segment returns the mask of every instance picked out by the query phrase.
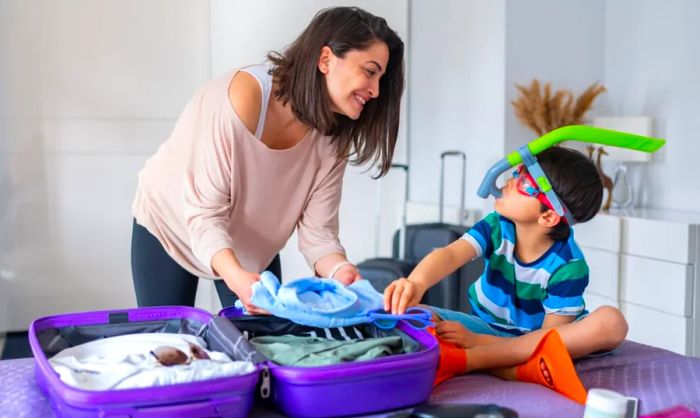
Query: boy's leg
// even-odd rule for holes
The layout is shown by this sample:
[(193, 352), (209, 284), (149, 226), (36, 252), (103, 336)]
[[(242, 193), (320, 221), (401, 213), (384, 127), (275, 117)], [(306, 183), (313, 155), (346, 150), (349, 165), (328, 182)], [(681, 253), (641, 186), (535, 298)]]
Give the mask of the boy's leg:
[(436, 324), (436, 335), (442, 339), (458, 345), (464, 348), (469, 348), (476, 345), (492, 344), (514, 338), (516, 335), (510, 334), (495, 328), (476, 315), (447, 309), (434, 307), (425, 305), (420, 305), (433, 311), (433, 320)]
[[(457, 311), (425, 305), (420, 305), (423, 307), (432, 310), (435, 322), (446, 321), (450, 321), (457, 322), (465, 328), (473, 333), (481, 335), (510, 338), (513, 336), (507, 336), (507, 334), (497, 330), (492, 327), (485, 321), (476, 315)], [(497, 341), (501, 341), (500, 337)]]
[(464, 347), (474, 345), (470, 343), (465, 345), (463, 341), (457, 341), (451, 333), (440, 335), (445, 329), (462, 330), (465, 336), (502, 338), (494, 336), (500, 331), (494, 329), (487, 323), (477, 316), (472, 314), (424, 305), (419, 305), (423, 308), (430, 309), (433, 313), (433, 320), (436, 324), (435, 329), (430, 332), (437, 337), (440, 349), (440, 360), (434, 383), (436, 385), (453, 376), (463, 374), (465, 371), (468, 363)]
[[(627, 333), (627, 324), (622, 314), (616, 308), (605, 306), (597, 309), (581, 320), (571, 323), (555, 327), (572, 358), (579, 358), (597, 351), (614, 349), (623, 341)], [(530, 356), (549, 329), (541, 329), (508, 340), (492, 344), (477, 346), (467, 349), (468, 362), (467, 371), (505, 367), (511, 367), (525, 362)]]

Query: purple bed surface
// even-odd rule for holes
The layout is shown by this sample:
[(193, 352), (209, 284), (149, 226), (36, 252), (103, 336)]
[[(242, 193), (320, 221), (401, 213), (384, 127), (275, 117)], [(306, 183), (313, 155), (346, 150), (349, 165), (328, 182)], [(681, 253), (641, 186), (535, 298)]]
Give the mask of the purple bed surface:
[[(640, 399), (640, 414), (645, 414), (685, 402), (700, 409), (700, 359), (682, 356), (669, 351), (629, 341), (625, 341), (621, 347), (611, 354), (599, 357), (582, 359), (576, 362), (576, 368), (585, 387), (610, 389)], [(584, 407), (540, 385), (517, 382), (505, 382), (492, 376), (483, 374), (471, 374), (449, 380), (434, 390), (430, 399), (430, 403), (493, 403), (516, 410), (521, 417), (582, 417)]]
[[(643, 414), (686, 402), (700, 409), (700, 359), (681, 356), (668, 351), (631, 342), (626, 342), (612, 355), (581, 360), (576, 363), (576, 367), (586, 388), (596, 387), (612, 389), (627, 395), (640, 398), (640, 412)], [(539, 385), (515, 382), (505, 382), (494, 377), (482, 374), (473, 374), (449, 380), (433, 390), (430, 403), (493, 403), (512, 408), (522, 417), (582, 417), (584, 407)], [(26, 359), (0, 361), (0, 417), (47, 417), (52, 415), (48, 401), (37, 386), (34, 377), (34, 360)], [(274, 412), (256, 407), (250, 416), (279, 417)], [(390, 414), (372, 416), (386, 416)]]

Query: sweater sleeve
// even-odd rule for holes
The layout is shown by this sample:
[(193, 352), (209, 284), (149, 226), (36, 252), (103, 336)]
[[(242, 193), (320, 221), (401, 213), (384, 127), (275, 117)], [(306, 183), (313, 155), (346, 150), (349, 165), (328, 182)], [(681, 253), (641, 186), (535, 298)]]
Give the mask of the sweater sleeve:
[(233, 140), (222, 126), (220, 113), (215, 110), (200, 109), (200, 127), (193, 151), (185, 171), (184, 186), (184, 214), (190, 238), (190, 244), (193, 254), (207, 269), (212, 270), (211, 261), (214, 255), (222, 249), (233, 248), (233, 240), (228, 231), (232, 204), (231, 195)]
[(343, 178), (347, 160), (335, 160), (333, 166), (312, 193), (297, 224), (299, 250), (304, 256), (309, 265), (313, 270), (316, 261), (325, 256), (334, 253), (345, 254), (345, 250), (340, 243), (338, 236), (339, 230), (339, 207), (341, 199)]

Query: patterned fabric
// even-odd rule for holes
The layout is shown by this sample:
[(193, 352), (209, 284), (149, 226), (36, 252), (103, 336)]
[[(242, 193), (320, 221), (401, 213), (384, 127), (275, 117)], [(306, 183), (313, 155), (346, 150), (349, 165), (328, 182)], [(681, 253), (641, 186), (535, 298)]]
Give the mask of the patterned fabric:
[(520, 262), (514, 252), (516, 241), (515, 224), (494, 211), (479, 222), (462, 237), (474, 246), (478, 255), (484, 257), (486, 266), (483, 275), (469, 287), (469, 298), (475, 314), (496, 327), (517, 335), (541, 328), (546, 313), (579, 316), (586, 313), (583, 293), (589, 281), (588, 268), (582, 253), (574, 239), (572, 229), (568, 241), (557, 241), (538, 259), (529, 263)]
[(369, 338), (373, 336), (365, 333), (364, 326), (360, 325), (356, 326), (329, 328), (314, 327), (298, 324), (287, 319), (267, 315), (263, 316), (246, 316), (229, 318), (235, 327), (240, 330), (243, 335), (247, 340), (261, 336), (276, 335), (288, 335), (314, 337), (343, 341)]

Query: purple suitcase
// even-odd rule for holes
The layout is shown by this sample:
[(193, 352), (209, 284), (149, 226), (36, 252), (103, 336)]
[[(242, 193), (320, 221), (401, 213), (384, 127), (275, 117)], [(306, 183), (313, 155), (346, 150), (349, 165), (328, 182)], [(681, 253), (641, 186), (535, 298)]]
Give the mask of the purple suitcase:
[[(187, 307), (156, 307), (111, 311), (99, 311), (51, 316), (38, 319), (32, 323), (29, 332), (30, 343), (36, 363), (35, 372), (37, 383), (50, 399), (52, 407), (58, 417), (209, 417), (213, 416), (246, 417), (252, 407), (255, 389), (261, 370), (266, 367), (261, 355), (255, 351), (229, 321), (199, 309)], [(64, 348), (104, 337), (141, 332), (160, 332), (183, 333), (198, 335), (205, 339), (210, 349), (225, 352), (235, 359), (244, 359), (248, 355), (253, 355), (253, 361), (259, 365), (258, 371), (243, 375), (190, 383), (149, 388), (102, 391), (93, 391), (74, 388), (61, 381), (47, 359)], [(244, 340), (242, 345), (235, 343), (240, 339)]]
[[(419, 349), (414, 353), (398, 355), (368, 361), (316, 367), (298, 367), (277, 365), (270, 362), (269, 366), (271, 390), (270, 397), (274, 405), (286, 415), (297, 417), (333, 417), (373, 413), (412, 406), (427, 401), (430, 395), (439, 357), (439, 353), (436, 339), (424, 330), (419, 330), (400, 320), (397, 329), (389, 332), (401, 334), (418, 343)], [(242, 310), (233, 307), (222, 309), (219, 315), (229, 319), (244, 333), (243, 325), (235, 320), (243, 316)], [(374, 325), (365, 325), (375, 329)]]

